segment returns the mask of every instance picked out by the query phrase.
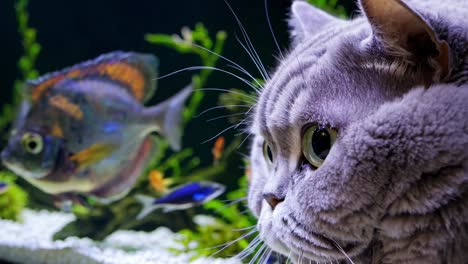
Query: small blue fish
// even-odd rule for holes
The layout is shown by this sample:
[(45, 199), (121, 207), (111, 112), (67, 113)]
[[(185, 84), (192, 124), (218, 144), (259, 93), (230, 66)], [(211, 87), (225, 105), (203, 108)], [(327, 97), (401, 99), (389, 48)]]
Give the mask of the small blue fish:
[(6, 192), (9, 188), (9, 184), (5, 182), (0, 182), (0, 194), (2, 194)]
[(136, 199), (143, 205), (143, 208), (137, 217), (137, 219), (142, 219), (156, 209), (163, 208), (165, 212), (176, 210), (188, 209), (194, 206), (200, 205), (217, 197), (223, 193), (225, 189), (225, 186), (212, 182), (205, 181), (203, 182), (194, 182), (183, 185), (175, 189), (166, 195), (160, 198), (154, 198), (143, 195), (136, 195)]

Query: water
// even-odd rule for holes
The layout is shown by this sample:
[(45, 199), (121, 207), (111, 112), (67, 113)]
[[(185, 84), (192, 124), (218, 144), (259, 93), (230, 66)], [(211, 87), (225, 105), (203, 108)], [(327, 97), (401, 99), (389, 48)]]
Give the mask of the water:
[[(234, 60), (256, 78), (261, 77), (248, 55), (242, 51), (235, 37), (241, 35), (236, 21), (223, 1), (212, 0), (200, 2), (192, 1), (99, 1), (49, 2), (18, 0), (0, 2), (0, 14), (2, 42), (0, 71), (2, 91), (0, 98), (0, 148), (5, 150), (8, 140), (15, 136), (12, 123), (21, 116), (44, 111), (44, 115), (31, 121), (38, 130), (19, 137), (19, 147), (29, 155), (21, 162), (31, 164), (33, 159), (46, 150), (51, 141), (56, 142), (57, 158), (49, 159), (53, 164), (51, 171), (66, 163), (64, 175), (81, 175), (67, 187), (61, 182), (50, 188), (38, 183), (37, 171), (32, 172), (25, 167), (13, 170), (17, 175), (11, 173), (4, 165), (0, 169), (0, 181), (10, 185), (0, 196), (0, 260), (15, 263), (174, 263), (240, 263), (237, 259), (228, 258), (240, 253), (255, 236), (255, 232), (220, 251), (218, 246), (236, 240), (249, 231), (256, 221), (247, 210), (244, 199), (247, 182), (243, 154), (247, 153), (246, 136), (237, 134), (244, 126), (237, 126), (252, 103), (253, 90), (235, 75), (249, 78), (228, 65), (233, 63), (218, 57), (215, 52)], [(137, 174), (138, 179), (128, 182), (112, 198), (104, 199), (90, 190), (83, 178), (92, 169), (97, 178), (113, 178), (112, 187), (128, 178), (111, 177), (117, 173), (110, 169), (110, 161), (115, 161), (116, 151), (136, 138), (119, 130), (125, 123), (113, 122), (120, 117), (110, 110), (106, 129), (102, 135), (92, 129), (104, 123), (102, 119), (93, 121), (82, 130), (78, 129), (89, 110), (73, 97), (57, 98), (48, 93), (53, 87), (46, 88), (42, 98), (64, 114), (56, 123), (47, 124), (51, 115), (44, 107), (19, 109), (24, 101), (34, 107), (39, 102), (27, 98), (22, 91), (24, 82), (115, 50), (131, 51), (156, 55), (159, 61), (159, 76), (169, 76), (156, 79), (158, 89), (145, 106), (156, 105), (190, 84), (194, 91), (184, 111), (182, 150), (172, 150), (166, 136), (154, 132), (154, 146), (144, 149), (145, 143), (136, 143), (134, 149), (128, 148), (125, 153), (136, 153), (130, 162), (122, 158), (121, 163), (137, 164), (127, 172)], [(157, 199), (164, 196), (177, 186), (194, 181), (211, 181), (220, 183), (228, 188), (221, 197), (209, 197), (204, 204), (172, 211), (159, 209), (142, 219), (136, 218), (142, 208), (135, 196), (143, 194)], [(277, 51), (264, 16), (264, 1), (231, 1), (231, 5), (244, 24), (266, 68), (274, 64)], [(270, 1), (269, 16), (281, 47), (287, 47), (287, 26), (284, 20), (288, 11), (289, 1)], [(104, 78), (135, 88), (139, 85), (134, 74), (126, 71), (110, 74)], [(83, 67), (81, 72), (73, 72), (63, 78), (73, 80), (96, 80)], [(78, 150), (65, 143), (85, 141), (95, 135), (97, 144)], [(112, 135), (124, 135), (124, 140), (113, 146), (100, 144)], [(9, 153), (4, 152), (3, 162), (11, 169), (16, 166), (4, 158)], [(75, 133), (71, 138), (64, 126), (71, 125)], [(181, 69), (196, 66), (201, 67), (171, 75)], [(102, 109), (110, 97), (102, 97)], [(108, 188), (108, 182), (101, 181), (99, 186)], [(102, 69), (92, 68), (93, 74), (99, 71), (102, 78)], [(223, 70), (209, 70), (216, 66)], [(45, 133), (41, 124), (49, 129)], [(41, 171), (41, 177), (48, 174)], [(224, 106), (246, 104), (241, 106)]]

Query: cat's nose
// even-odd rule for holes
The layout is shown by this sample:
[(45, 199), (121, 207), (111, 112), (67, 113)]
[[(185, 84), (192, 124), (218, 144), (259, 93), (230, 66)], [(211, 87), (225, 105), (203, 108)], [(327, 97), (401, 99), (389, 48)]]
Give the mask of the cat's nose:
[(284, 201), (284, 198), (281, 198), (272, 193), (265, 193), (264, 192), (263, 197), (270, 206), (272, 210), (274, 210), (276, 206), (280, 203)]

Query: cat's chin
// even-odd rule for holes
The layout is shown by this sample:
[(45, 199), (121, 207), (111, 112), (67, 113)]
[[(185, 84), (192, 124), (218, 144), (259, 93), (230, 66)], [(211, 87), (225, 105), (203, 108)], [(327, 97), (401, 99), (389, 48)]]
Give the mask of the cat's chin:
[(325, 263), (331, 260), (340, 263), (345, 263), (351, 259), (360, 255), (368, 248), (369, 242), (345, 242), (335, 239), (328, 238), (323, 235), (307, 230), (290, 214), (286, 214), (285, 204), (279, 204), (274, 211), (264, 204), (262, 208), (258, 224), (258, 229), (260, 233), (260, 238), (273, 250), (288, 257), (295, 263), (308, 263), (312, 262)]

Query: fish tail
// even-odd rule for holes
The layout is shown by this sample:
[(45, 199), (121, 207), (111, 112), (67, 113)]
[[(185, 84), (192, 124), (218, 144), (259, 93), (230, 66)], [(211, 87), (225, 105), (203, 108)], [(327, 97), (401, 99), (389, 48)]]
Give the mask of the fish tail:
[(159, 207), (152, 202), (154, 202), (154, 198), (147, 196), (139, 194), (138, 193), (135, 197), (139, 203), (141, 203), (143, 207), (135, 219), (140, 220), (142, 219), (148, 215), (153, 211)]
[(145, 116), (149, 118), (151, 122), (155, 124), (158, 128), (158, 132), (166, 138), (169, 142), (171, 146), (174, 150), (180, 150), (181, 146), (182, 128), (182, 114), (185, 104), (186, 100), (192, 91), (192, 87), (188, 86), (178, 93), (172, 97), (161, 103), (153, 107), (146, 109)]

